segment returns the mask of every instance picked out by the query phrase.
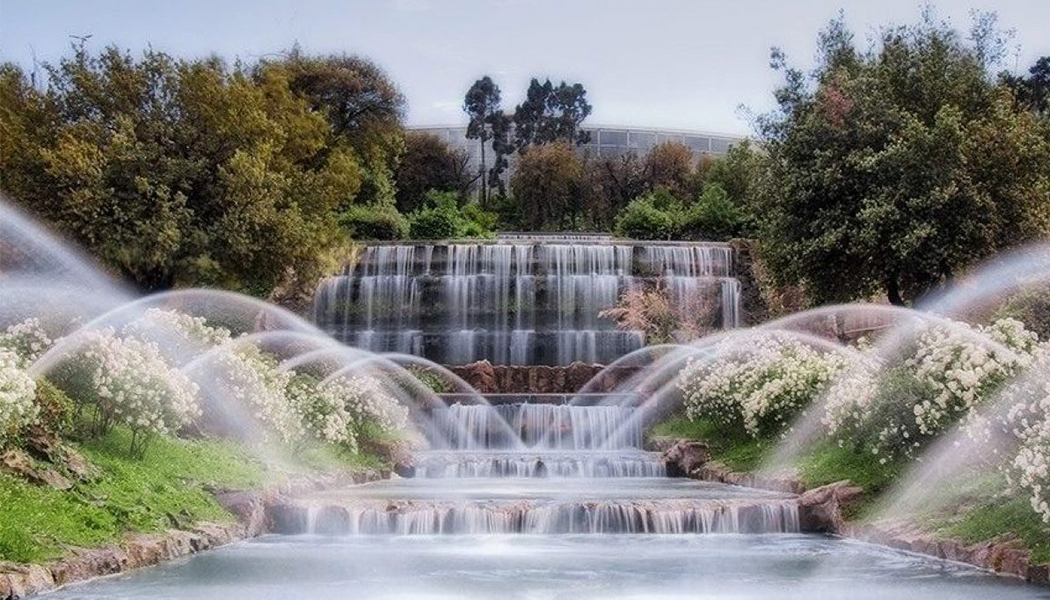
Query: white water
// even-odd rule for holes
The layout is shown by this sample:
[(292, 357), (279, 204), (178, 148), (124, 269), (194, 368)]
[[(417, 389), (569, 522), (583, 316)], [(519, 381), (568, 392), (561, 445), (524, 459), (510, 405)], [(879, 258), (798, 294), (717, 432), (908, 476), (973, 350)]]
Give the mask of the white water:
[(485, 358), (496, 364), (567, 364), (574, 361), (608, 363), (644, 344), (641, 332), (617, 330), (613, 322), (599, 317), (600, 311), (614, 306), (622, 293), (648, 280), (663, 280), (670, 291), (675, 306), (710, 291), (716, 300), (709, 309), (712, 324), (728, 328), (740, 325), (740, 285), (735, 276), (733, 249), (722, 245), (635, 245), (602, 243), (595, 240), (556, 240), (481, 244), (413, 245), (379, 245), (366, 247), (357, 264), (322, 282), (315, 295), (312, 317), (322, 328), (353, 345), (374, 351), (414, 353), (444, 364), (464, 364)]

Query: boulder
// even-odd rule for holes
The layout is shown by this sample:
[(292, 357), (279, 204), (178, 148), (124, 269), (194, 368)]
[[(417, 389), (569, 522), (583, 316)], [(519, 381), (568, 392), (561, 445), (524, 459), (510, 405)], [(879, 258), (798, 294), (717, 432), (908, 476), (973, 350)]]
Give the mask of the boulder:
[(667, 466), (668, 475), (674, 477), (682, 477), (691, 475), (706, 464), (710, 459), (710, 453), (707, 445), (700, 442), (687, 440), (680, 440), (663, 452), (662, 457)]
[(55, 583), (50, 572), (44, 567), (37, 565), (31, 565), (8, 562), (0, 562), (0, 599), (15, 599), (22, 598), (52, 589)]
[(851, 485), (848, 479), (813, 489), (803, 493), (798, 499), (799, 507), (800, 527), (803, 532), (834, 533), (845, 531), (846, 523), (841, 510), (861, 497), (864, 489)]

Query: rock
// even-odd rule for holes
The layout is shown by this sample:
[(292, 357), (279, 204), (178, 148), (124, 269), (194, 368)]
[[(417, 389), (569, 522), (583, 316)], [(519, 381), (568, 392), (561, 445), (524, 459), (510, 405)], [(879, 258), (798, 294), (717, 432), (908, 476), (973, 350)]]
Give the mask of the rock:
[(662, 453), (662, 458), (667, 465), (668, 475), (674, 477), (689, 476), (710, 461), (710, 453), (707, 445), (700, 442), (685, 440), (680, 440)]
[(37, 565), (30, 565), (7, 562), (0, 562), (0, 599), (13, 599), (22, 598), (52, 589), (55, 583), (50, 572), (44, 567)]
[(62, 490), (66, 490), (72, 487), (72, 482), (55, 470), (43, 465), (38, 465), (30, 455), (24, 451), (17, 449), (9, 449), (0, 456), (0, 470), (13, 474), (26, 480), (39, 485), (45, 485)]
[(497, 389), (495, 372), (491, 363), (486, 360), (485, 360), (454, 368), (454, 372), (474, 388), (482, 393), (495, 393)]
[(800, 527), (803, 532), (836, 533), (846, 530), (846, 524), (842, 514), (842, 509), (858, 499), (864, 490), (853, 485), (847, 480), (826, 485), (803, 493), (798, 499), (799, 507)]
[(227, 510), (236, 516), (239, 522), (244, 526), (246, 535), (252, 536), (261, 534), (266, 529), (266, 515), (261, 493), (249, 491), (233, 491), (214, 494), (216, 501)]
[(266, 506), (266, 514), (269, 532), (284, 534), (299, 534), (306, 533), (308, 528), (308, 513), (306, 507), (287, 503), (279, 503)]

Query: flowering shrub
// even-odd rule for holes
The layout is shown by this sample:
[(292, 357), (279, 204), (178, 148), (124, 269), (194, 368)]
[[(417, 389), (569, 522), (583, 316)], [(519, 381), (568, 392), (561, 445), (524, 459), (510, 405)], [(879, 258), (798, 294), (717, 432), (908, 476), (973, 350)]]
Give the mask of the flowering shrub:
[(120, 338), (111, 328), (78, 332), (80, 350), (56, 376), (60, 383), (76, 390), (73, 397), (79, 405), (91, 404), (94, 410), (93, 433), (102, 434), (117, 422), (127, 425), (133, 432), (132, 450), (142, 450), (149, 436), (155, 434), (172, 434), (187, 425), (200, 415), (198, 399), (198, 386), (182, 373), (166, 363), (156, 344), (132, 338)]
[(740, 428), (750, 436), (758, 437), (782, 432), (792, 419), (820, 394), (836, 374), (848, 364), (840, 355), (822, 353), (796, 340), (776, 335), (766, 335), (750, 342), (744, 354), (725, 344), (715, 350), (723, 356), (711, 363), (690, 360), (679, 376), (676, 384), (683, 394), (687, 415), (690, 419), (709, 418), (725, 426)]
[(150, 308), (140, 317), (125, 326), (123, 330), (124, 335), (145, 341), (150, 341), (164, 348), (168, 356), (181, 363), (209, 348), (221, 345), (231, 339), (231, 332), (225, 328), (209, 326), (204, 318), (195, 317), (178, 311)]
[(301, 419), (304, 427), (315, 439), (324, 442), (344, 446), (350, 449), (356, 449), (356, 437), (353, 430), (353, 419), (342, 396), (338, 392), (336, 386), (322, 385), (315, 379), (307, 375), (300, 374), (292, 377), (286, 391), (288, 400)]
[(379, 382), (370, 377), (355, 376), (353, 377), (337, 377), (321, 386), (323, 391), (340, 399), (358, 427), (369, 420), (388, 432), (404, 429), (408, 422), (409, 411), (383, 389)]
[(14, 434), (33, 423), (37, 417), (38, 409), (34, 401), (36, 386), (35, 382), (22, 367), (24, 361), (11, 350), (0, 348), (0, 447), (1, 449)]
[(256, 421), (263, 425), (267, 433), (274, 435), (283, 442), (293, 444), (303, 440), (305, 429), (295, 408), (285, 395), (293, 376), (292, 372), (279, 370), (277, 360), (254, 346), (247, 345), (234, 349), (223, 349), (216, 360), (219, 382), (227, 397), (248, 408)]
[[(987, 327), (972, 327), (962, 322), (951, 328), (940, 325), (924, 325), (917, 330), (914, 339), (900, 355), (888, 360), (870, 355), (834, 382), (829, 391), (822, 422), (842, 446), (851, 443), (870, 451), (884, 463), (898, 456), (911, 456), (928, 442), (959, 421), (975, 418), (977, 407), (1029, 362), (1038, 342), (1037, 337), (1016, 320), (1003, 319)], [(1004, 352), (982, 342), (982, 338), (997, 341), (1010, 351)]]
[(13, 352), (23, 366), (31, 364), (51, 346), (52, 340), (36, 318), (27, 318), (21, 322), (10, 326), (0, 333), (0, 349), (5, 349)]
[(1005, 415), (1004, 430), (1018, 442), (1016, 452), (1003, 467), (1009, 481), (1028, 495), (1032, 507), (1046, 523), (1050, 524), (1050, 343), (1036, 351), (1031, 370), (1004, 391), (1003, 401), (1009, 408)]

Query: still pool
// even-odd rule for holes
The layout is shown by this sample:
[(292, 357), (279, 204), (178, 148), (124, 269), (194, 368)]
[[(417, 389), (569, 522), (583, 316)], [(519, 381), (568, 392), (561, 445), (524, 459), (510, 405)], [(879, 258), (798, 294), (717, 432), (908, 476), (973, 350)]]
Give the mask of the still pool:
[(871, 545), (820, 536), (793, 534), (745, 535), (613, 535), (369, 536), (326, 537), (310, 536), (268, 536), (141, 571), (73, 586), (48, 596), (49, 600), (94, 599), (186, 599), (209, 600), (310, 598), (315, 599), (498, 599), (502, 600), (687, 598), (692, 599), (837, 599), (862, 600), (927, 599), (977, 600), (1050, 599), (1050, 589), (1033, 586), (961, 565), (934, 560)]

